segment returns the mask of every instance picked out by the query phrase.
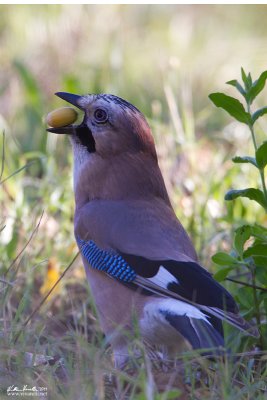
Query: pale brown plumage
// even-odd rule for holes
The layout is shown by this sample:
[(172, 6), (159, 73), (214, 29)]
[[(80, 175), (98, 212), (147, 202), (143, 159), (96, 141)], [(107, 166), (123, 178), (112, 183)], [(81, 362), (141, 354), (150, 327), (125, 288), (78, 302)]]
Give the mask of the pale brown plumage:
[[(223, 346), (223, 334), (220, 320), (224, 319), (243, 330), (252, 329), (238, 314), (236, 305), (230, 294), (217, 283), (212, 278), (198, 263), (195, 250), (187, 234), (173, 211), (158, 164), (153, 138), (149, 127), (143, 115), (131, 104), (115, 96), (109, 95), (98, 95), (78, 96), (60, 92), (58, 95), (84, 111), (85, 116), (81, 125), (48, 130), (57, 133), (66, 133), (70, 134), (74, 157), (74, 187), (76, 207), (75, 216), (75, 236), (80, 247), (88, 279), (98, 311), (102, 328), (113, 346), (117, 365), (122, 365), (128, 358), (129, 332), (133, 332), (133, 316), (138, 322), (141, 336), (152, 345), (170, 354), (179, 351), (184, 345), (196, 348), (214, 348)], [(122, 265), (126, 263), (134, 278), (127, 282)], [(123, 275), (115, 276), (116, 271), (120, 271)]]

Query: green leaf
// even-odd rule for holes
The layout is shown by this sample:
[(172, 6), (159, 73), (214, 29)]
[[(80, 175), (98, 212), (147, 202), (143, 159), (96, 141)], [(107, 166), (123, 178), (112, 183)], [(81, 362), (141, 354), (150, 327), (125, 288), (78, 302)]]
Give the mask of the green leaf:
[(267, 228), (264, 227), (259, 225), (252, 225), (251, 227), (250, 225), (251, 231), (251, 236), (254, 236), (257, 240), (258, 242), (263, 243), (266, 245), (267, 245)]
[(225, 267), (227, 268), (223, 268), (216, 272), (213, 276), (214, 279), (219, 282), (223, 281), (233, 269), (232, 267)]
[[(267, 268), (266, 270), (267, 262), (267, 245), (265, 244), (254, 244), (248, 248), (244, 253), (244, 257), (252, 257), (255, 265), (258, 267), (262, 267), (264, 270), (266, 274), (267, 272)], [(267, 280), (266, 279), (265, 284), (267, 284)]]
[(267, 227), (266, 227), (259, 225), (256, 224), (252, 226), (253, 235), (254, 233), (257, 234), (263, 234), (267, 235)]
[[(259, 297), (260, 299), (260, 301), (265, 300), (267, 301), (267, 292), (263, 291), (265, 292), (260, 293)], [(267, 307), (266, 310), (267, 312)]]
[[(267, 264), (267, 256), (259, 256), (255, 255), (252, 257), (254, 262), (256, 266), (257, 267), (259, 268), (260, 267), (265, 269)], [(266, 280), (265, 283), (266, 285)]]
[(251, 88), (249, 90), (247, 94), (248, 94), (248, 98), (251, 104), (255, 98), (263, 89), (264, 88), (267, 77), (267, 71), (264, 71), (260, 76), (253, 84)]
[(233, 200), (239, 197), (243, 197), (248, 198), (255, 201), (259, 204), (265, 209), (267, 209), (267, 204), (263, 193), (261, 190), (253, 188), (246, 188), (248, 189), (236, 190), (231, 190), (226, 193), (225, 198), (226, 201)]
[(256, 153), (256, 161), (260, 169), (264, 169), (267, 163), (267, 141), (264, 141), (257, 150)]
[(241, 257), (243, 258), (243, 250), (245, 242), (250, 238), (251, 234), (251, 227), (248, 225), (244, 225), (236, 229), (234, 239), (234, 247), (240, 256)]
[(240, 83), (236, 80), (232, 80), (225, 83), (232, 86), (234, 86), (245, 98), (246, 96), (246, 92), (245, 90)]
[[(241, 66), (241, 73), (242, 79), (244, 83), (245, 87), (247, 91), (250, 89), (252, 82), (252, 80), (250, 74), (249, 75), (248, 77), (247, 77), (245, 72), (243, 68)], [(250, 79), (249, 77), (250, 75)]]
[(252, 118), (252, 123), (254, 124), (257, 119), (262, 116), (266, 114), (267, 112), (267, 107), (262, 107), (264, 108), (259, 109), (255, 112), (253, 113)]
[(237, 120), (248, 125), (252, 123), (251, 117), (250, 114), (245, 111), (244, 107), (240, 102), (240, 101), (230, 96), (228, 96), (222, 93), (213, 93), (209, 95), (210, 100), (215, 104), (215, 106), (223, 108), (226, 111)]
[(253, 289), (251, 288), (245, 287), (241, 287), (240, 289), (239, 287), (237, 294), (239, 302), (245, 307), (245, 308), (250, 309), (253, 304), (255, 307), (253, 293)]
[(238, 264), (238, 261), (233, 257), (226, 253), (222, 252), (219, 252), (212, 256), (212, 261), (217, 264), (219, 265), (226, 266), (226, 265), (229, 266)]
[(253, 85), (252, 84), (252, 78), (251, 73), (248, 73), (247, 79), (248, 81), (249, 86)]
[(237, 156), (233, 158), (232, 157), (232, 161), (235, 163), (249, 163), (253, 165), (258, 168), (258, 166), (255, 158), (253, 157), (247, 156), (239, 157), (241, 156)]

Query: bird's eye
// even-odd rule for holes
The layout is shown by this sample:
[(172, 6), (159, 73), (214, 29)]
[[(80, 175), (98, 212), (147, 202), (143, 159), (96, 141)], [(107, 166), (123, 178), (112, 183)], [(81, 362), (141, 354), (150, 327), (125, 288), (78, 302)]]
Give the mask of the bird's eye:
[(105, 123), (107, 121), (108, 117), (107, 112), (103, 109), (99, 108), (95, 110), (94, 115), (95, 120), (99, 123)]

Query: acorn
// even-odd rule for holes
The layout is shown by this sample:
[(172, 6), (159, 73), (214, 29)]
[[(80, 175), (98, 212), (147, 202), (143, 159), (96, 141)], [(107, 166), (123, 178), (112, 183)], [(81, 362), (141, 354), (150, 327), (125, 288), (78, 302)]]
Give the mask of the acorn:
[(62, 107), (50, 112), (47, 116), (46, 119), (47, 124), (51, 127), (56, 128), (64, 127), (70, 125), (76, 121), (78, 117), (78, 114), (76, 110), (71, 107)]

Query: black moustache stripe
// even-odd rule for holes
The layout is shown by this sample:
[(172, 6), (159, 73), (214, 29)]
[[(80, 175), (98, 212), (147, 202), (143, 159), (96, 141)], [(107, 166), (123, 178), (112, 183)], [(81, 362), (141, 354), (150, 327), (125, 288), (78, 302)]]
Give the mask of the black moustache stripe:
[(95, 145), (95, 141), (92, 134), (91, 130), (89, 129), (87, 125), (83, 125), (83, 124), (75, 128), (76, 136), (79, 140), (81, 144), (87, 148), (88, 152), (92, 153), (96, 151)]

